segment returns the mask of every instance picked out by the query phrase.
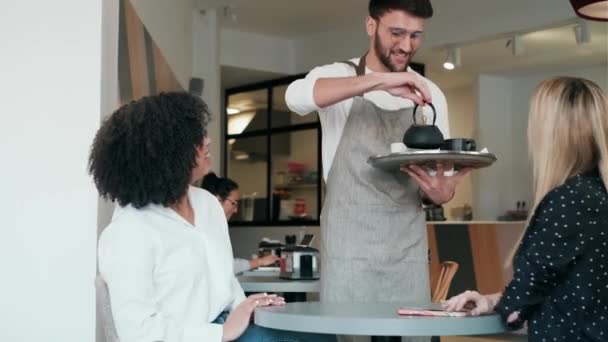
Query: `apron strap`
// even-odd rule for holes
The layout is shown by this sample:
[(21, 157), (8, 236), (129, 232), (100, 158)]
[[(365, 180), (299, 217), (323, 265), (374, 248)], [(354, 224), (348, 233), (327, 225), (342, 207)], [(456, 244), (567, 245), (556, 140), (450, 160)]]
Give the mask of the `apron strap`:
[(356, 74), (357, 76), (361, 76), (365, 75), (366, 65), (366, 61), (367, 51), (360, 59), (358, 65), (353, 62), (349, 60), (341, 62), (351, 66), (356, 70)]

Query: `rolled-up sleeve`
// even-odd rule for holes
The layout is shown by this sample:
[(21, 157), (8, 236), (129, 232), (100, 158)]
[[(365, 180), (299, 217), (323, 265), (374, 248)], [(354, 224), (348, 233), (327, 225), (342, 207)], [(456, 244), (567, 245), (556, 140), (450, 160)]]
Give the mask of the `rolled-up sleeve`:
[(285, 100), (288, 107), (291, 111), (301, 115), (305, 115), (318, 110), (319, 109), (314, 100), (314, 87), (316, 80), (308, 77), (296, 80), (288, 86), (285, 96)]
[(233, 262), (234, 274), (239, 274), (244, 272), (250, 270), (250, 261), (246, 259), (236, 258), (235, 258)]
[(317, 67), (310, 71), (305, 78), (296, 80), (289, 85), (285, 95), (285, 100), (287, 105), (290, 110), (300, 115), (305, 115), (322, 109), (314, 102), (314, 90), (316, 81), (320, 78), (333, 78), (353, 76), (353, 71), (351, 67), (343, 63), (335, 63), (333, 64)]

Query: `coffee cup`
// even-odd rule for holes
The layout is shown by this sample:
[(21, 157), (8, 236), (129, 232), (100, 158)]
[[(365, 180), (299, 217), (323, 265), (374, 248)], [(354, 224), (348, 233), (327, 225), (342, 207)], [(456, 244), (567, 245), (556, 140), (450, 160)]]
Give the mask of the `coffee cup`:
[(446, 139), (442, 145), (441, 150), (458, 151), (476, 151), (476, 143), (474, 139), (462, 138), (455, 138), (453, 139)]

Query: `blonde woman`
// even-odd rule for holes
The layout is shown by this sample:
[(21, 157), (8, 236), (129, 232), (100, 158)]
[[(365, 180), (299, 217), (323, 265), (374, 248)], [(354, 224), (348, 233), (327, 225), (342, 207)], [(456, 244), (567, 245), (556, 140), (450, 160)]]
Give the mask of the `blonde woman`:
[(473, 291), (468, 291), (452, 298), (444, 305), (447, 310), (471, 310), (472, 316), (495, 311), (500, 314), (510, 328), (518, 328), (528, 320), (530, 341), (608, 341), (608, 197), (606, 187), (608, 183), (608, 105), (606, 96), (596, 84), (585, 79), (566, 77), (559, 77), (543, 81), (538, 87), (531, 101), (528, 130), (529, 149), (533, 166), (534, 212), (513, 259), (514, 277), (503, 293), (483, 295)]

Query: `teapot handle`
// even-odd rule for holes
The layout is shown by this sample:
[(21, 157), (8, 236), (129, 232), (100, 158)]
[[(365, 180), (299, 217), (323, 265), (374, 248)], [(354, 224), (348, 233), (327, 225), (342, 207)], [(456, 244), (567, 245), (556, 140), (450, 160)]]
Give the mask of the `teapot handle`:
[[(435, 125), (437, 116), (435, 108), (433, 104), (429, 102), (430, 103), (425, 103), (428, 105), (432, 108), (433, 112), (433, 123), (431, 124)], [(416, 111), (418, 107), (418, 105), (416, 102), (415, 105), (413, 112), (413, 118), (414, 124), (418, 124), (416, 122)]]

